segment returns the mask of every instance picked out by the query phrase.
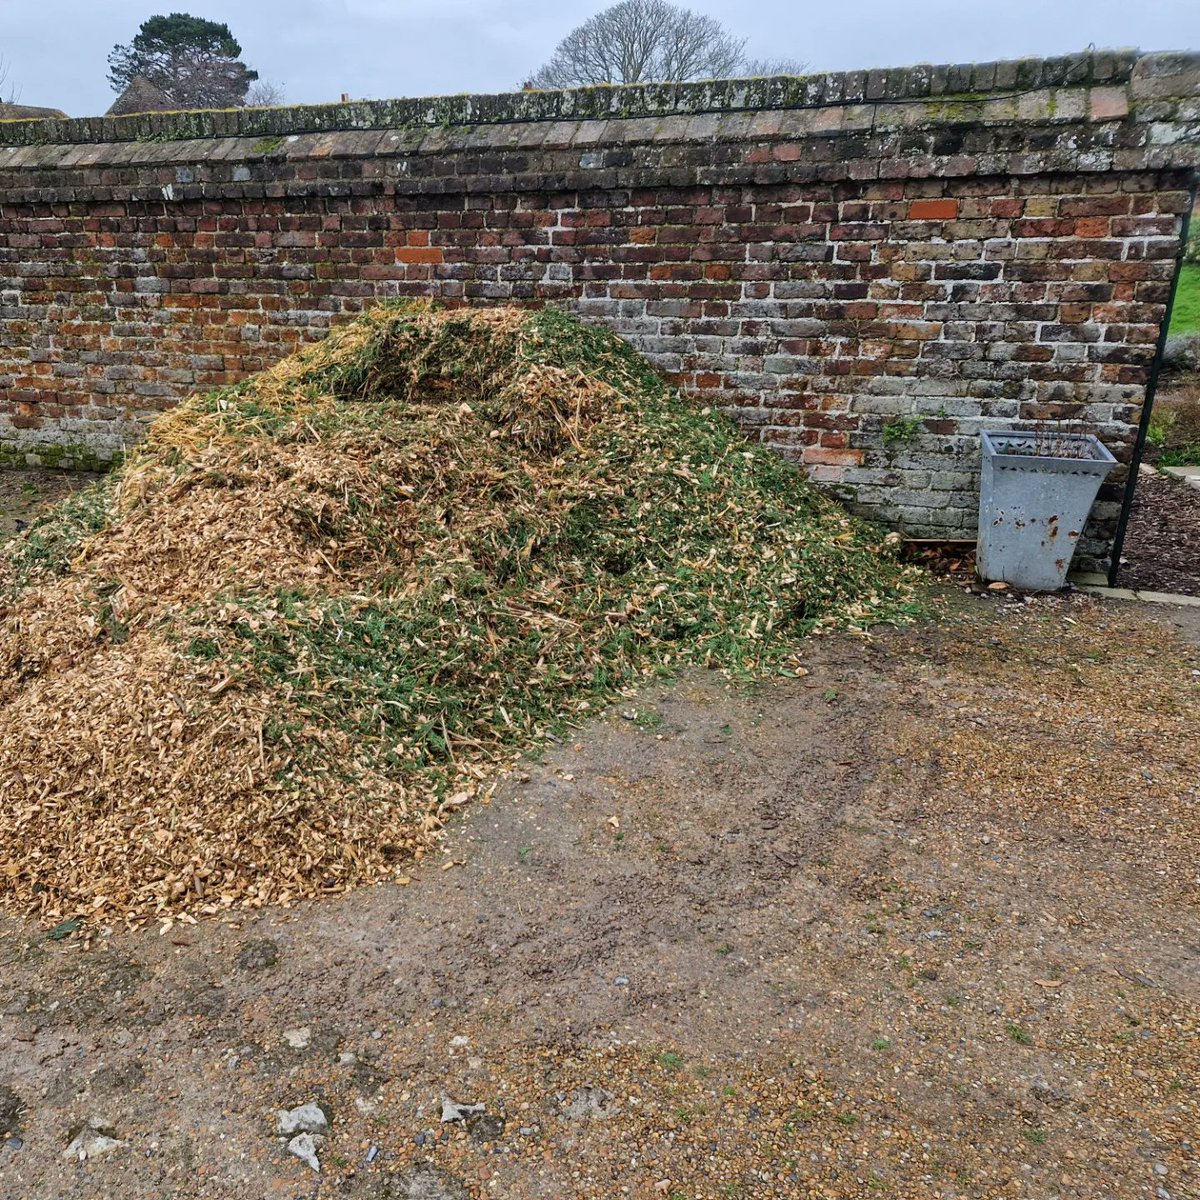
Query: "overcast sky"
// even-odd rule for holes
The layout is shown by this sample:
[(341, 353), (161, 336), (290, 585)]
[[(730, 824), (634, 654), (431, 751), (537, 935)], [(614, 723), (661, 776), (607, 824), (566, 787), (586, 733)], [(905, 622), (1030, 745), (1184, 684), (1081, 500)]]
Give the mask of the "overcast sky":
[[(604, 0), (175, 0), (151, 4), (133, 0), (0, 0), (0, 53), (9, 66), (8, 90), (16, 90), (21, 103), (62, 108), (73, 116), (102, 113), (113, 100), (104, 59), (114, 43), (129, 41), (147, 16), (177, 9), (228, 23), (243, 47), (243, 59), (267, 80), (280, 84), (291, 102), (335, 101), (342, 93), (371, 98), (510, 89), (538, 66), (571, 28), (605, 6)], [(714, 16), (748, 41), (752, 56), (795, 56), (819, 71), (930, 62), (977, 61), (1075, 51), (1089, 46), (1164, 49), (1200, 48), (1200, 0), (768, 0), (697, 0), (687, 6)]]

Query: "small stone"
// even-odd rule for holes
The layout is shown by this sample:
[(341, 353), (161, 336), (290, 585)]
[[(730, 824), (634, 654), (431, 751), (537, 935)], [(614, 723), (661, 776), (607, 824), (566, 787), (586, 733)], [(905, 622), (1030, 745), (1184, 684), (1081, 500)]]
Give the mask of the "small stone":
[(463, 1035), (459, 1035), (452, 1038), (450, 1044), (453, 1047), (458, 1048), (462, 1048), (470, 1045), (470, 1041), (469, 1037)]
[(277, 1115), (277, 1128), (280, 1135), (287, 1136), (302, 1133), (323, 1133), (329, 1129), (329, 1119), (323, 1108), (314, 1101), (290, 1110), (278, 1110)]
[(312, 1034), (311, 1028), (306, 1026), (285, 1030), (283, 1034), (284, 1041), (293, 1049), (302, 1051), (309, 1046)]
[(63, 1154), (64, 1158), (74, 1158), (81, 1162), (105, 1156), (124, 1146), (124, 1142), (116, 1138), (113, 1130), (93, 1116), (72, 1139)]
[(460, 1104), (447, 1098), (443, 1100), (441, 1118), (442, 1122), (447, 1123), (465, 1121), (467, 1117), (476, 1114), (482, 1114), (485, 1110), (485, 1104)]
[(325, 1141), (323, 1137), (306, 1132), (293, 1137), (287, 1144), (288, 1152), (302, 1161), (314, 1171), (319, 1173), (321, 1168), (318, 1155), (318, 1151)]
[(380, 1040), (383, 1036), (382, 1031), (378, 1030), (374, 1030), (370, 1032), (370, 1038), (373, 1040)]
[(1169, 1168), (1164, 1164), (1160, 1163), (1156, 1163), (1153, 1169), (1156, 1176), (1163, 1177), (1169, 1175)]
[(614, 985), (620, 987), (627, 987), (631, 984), (629, 978), (624, 976), (619, 976), (614, 979)]
[(520, 1136), (527, 1137), (533, 1136), (535, 1131), (532, 1127), (524, 1126), (519, 1129)]
[(24, 1148), (24, 1140), (18, 1136), (14, 1136), (7, 1139), (5, 1143), (6, 1149), (16, 1152)]

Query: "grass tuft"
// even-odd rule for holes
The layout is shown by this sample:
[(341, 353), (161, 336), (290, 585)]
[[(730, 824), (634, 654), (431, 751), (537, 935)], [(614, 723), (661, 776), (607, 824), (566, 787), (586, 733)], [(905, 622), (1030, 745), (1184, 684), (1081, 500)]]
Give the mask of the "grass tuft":
[(1200, 265), (1186, 264), (1182, 267), (1173, 308), (1170, 327), (1173, 334), (1181, 334), (1200, 331)]

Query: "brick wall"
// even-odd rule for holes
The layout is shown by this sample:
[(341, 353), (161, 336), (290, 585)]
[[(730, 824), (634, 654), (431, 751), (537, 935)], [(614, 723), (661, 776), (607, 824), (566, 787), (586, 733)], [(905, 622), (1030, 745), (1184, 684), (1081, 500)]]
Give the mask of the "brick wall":
[[(1095, 54), (1064, 59), (758, 81), (76, 121), (0, 124), (0, 457), (83, 464), (111, 458), (169, 403), (260, 369), (379, 297), (435, 295), (452, 302), (561, 302), (618, 330), (683, 387), (734, 413), (749, 434), (796, 460), (858, 508), (921, 535), (969, 536), (975, 523), (978, 430), (1059, 417), (1087, 423), (1124, 460), (1132, 449), (1200, 148), (1200, 57)], [(1106, 557), (1120, 495), (1119, 477), (1103, 493), (1083, 553), (1094, 566)]]

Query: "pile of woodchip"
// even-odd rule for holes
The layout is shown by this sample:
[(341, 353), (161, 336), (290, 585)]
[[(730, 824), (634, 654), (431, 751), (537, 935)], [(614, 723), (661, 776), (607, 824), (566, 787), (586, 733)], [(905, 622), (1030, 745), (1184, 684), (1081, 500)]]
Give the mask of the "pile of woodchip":
[(74, 495), (0, 554), (0, 903), (48, 922), (134, 925), (299, 899), (393, 877), (434, 844), (447, 812), (471, 798), (496, 766), (611, 697), (636, 674), (697, 662), (738, 672), (787, 668), (798, 638), (822, 623), (866, 623), (903, 610), (908, 583), (877, 534), (812, 492), (785, 463), (744, 443), (724, 419), (681, 402), (618, 340), (554, 311), (379, 308), (251, 381), (190, 400), (156, 423), (146, 444), (97, 488)]

